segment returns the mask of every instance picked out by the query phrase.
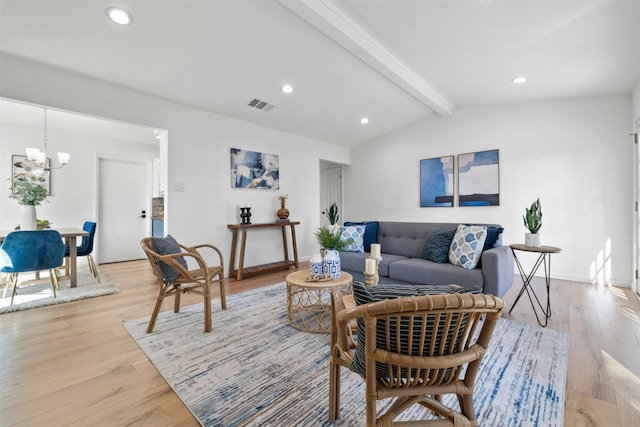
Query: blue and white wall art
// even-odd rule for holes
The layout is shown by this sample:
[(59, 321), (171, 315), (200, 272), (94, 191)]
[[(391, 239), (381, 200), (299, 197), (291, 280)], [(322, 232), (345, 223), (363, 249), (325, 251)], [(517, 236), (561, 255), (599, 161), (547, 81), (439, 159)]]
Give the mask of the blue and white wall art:
[(420, 207), (453, 207), (454, 175), (454, 155), (420, 160)]
[(459, 206), (499, 206), (500, 202), (499, 185), (499, 150), (492, 150), (463, 154), (458, 155), (458, 192)]
[(231, 148), (231, 186), (234, 188), (249, 188), (279, 190), (279, 156), (234, 148)]

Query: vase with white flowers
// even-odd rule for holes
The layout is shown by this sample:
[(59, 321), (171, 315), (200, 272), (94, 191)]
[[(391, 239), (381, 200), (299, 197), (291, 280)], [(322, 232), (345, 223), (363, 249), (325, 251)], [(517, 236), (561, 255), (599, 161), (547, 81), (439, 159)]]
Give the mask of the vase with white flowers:
[(28, 179), (15, 179), (12, 184), (9, 198), (17, 200), (22, 207), (22, 211), (20, 221), (20, 230), (37, 230), (37, 225), (36, 206), (40, 205), (43, 201), (48, 201), (48, 194), (46, 189), (38, 183)]

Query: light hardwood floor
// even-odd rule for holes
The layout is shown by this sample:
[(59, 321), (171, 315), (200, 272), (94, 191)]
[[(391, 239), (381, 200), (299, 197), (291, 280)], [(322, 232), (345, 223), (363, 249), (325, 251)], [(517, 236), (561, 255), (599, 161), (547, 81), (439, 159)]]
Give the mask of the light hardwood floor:
[[(156, 293), (156, 285), (146, 260), (99, 266), (101, 270), (120, 290), (120, 294), (0, 315), (0, 426), (61, 426), (70, 425), (93, 426), (198, 426), (197, 422), (131, 338), (122, 326), (122, 321), (150, 316)], [(565, 417), (565, 426), (640, 426), (640, 304), (630, 290), (573, 282), (553, 280), (551, 285), (553, 314), (548, 327), (568, 332), (570, 340)], [(283, 281), (289, 270), (246, 279), (241, 282), (229, 279), (226, 286), (230, 295)], [(508, 318), (536, 324), (528, 300), (521, 300)], [(509, 309), (522, 283), (518, 278), (505, 298)], [(197, 296), (185, 295), (182, 306), (202, 301)], [(171, 310), (172, 303), (166, 300), (162, 311)], [(219, 306), (214, 304), (213, 328)], [(542, 289), (542, 279), (535, 286)]]

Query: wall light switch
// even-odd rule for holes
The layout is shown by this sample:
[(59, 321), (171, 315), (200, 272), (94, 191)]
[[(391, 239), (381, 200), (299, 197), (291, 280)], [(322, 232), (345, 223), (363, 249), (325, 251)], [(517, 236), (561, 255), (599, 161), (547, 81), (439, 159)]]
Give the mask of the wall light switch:
[(185, 184), (182, 182), (176, 182), (174, 185), (174, 191), (179, 192), (184, 192), (185, 190)]

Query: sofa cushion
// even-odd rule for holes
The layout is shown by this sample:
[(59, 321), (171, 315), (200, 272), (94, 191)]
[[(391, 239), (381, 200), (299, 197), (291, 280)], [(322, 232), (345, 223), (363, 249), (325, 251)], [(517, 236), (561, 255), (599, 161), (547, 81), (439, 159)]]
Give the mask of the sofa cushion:
[[(365, 266), (365, 260), (369, 257), (369, 253), (348, 252), (340, 251), (341, 270), (356, 272), (364, 272)], [(388, 276), (389, 272), (389, 266), (390, 264), (399, 260), (405, 260), (408, 258), (401, 256), (382, 253), (382, 259), (378, 267), (379, 275), (382, 276)]]
[(484, 277), (481, 269), (467, 269), (448, 263), (437, 263), (419, 258), (412, 258), (410, 259), (398, 260), (389, 265), (388, 272), (389, 278), (395, 280), (423, 285), (440, 285), (457, 284), (467, 289), (472, 292), (478, 292), (482, 291), (484, 284)]
[(370, 252), (370, 247), (372, 243), (378, 243), (377, 234), (378, 234), (379, 222), (377, 221), (365, 221), (361, 222), (345, 222), (343, 226), (360, 225), (365, 225), (365, 231), (363, 239), (364, 251), (366, 252)]
[(438, 227), (434, 227), (428, 235), (423, 249), (422, 256), (424, 259), (438, 263), (442, 263), (449, 262), (449, 249), (456, 230), (454, 229), (446, 229)]
[(451, 263), (468, 269), (472, 269), (476, 267), (480, 259), (487, 233), (487, 226), (471, 226), (460, 224), (457, 228), (449, 252), (449, 259)]
[(436, 227), (448, 229), (456, 229), (458, 223), (413, 223), (380, 221), (379, 225), (378, 240), (381, 245), (381, 249), (383, 253), (400, 255), (410, 258), (421, 258), (423, 249), (430, 231)]
[(364, 248), (363, 239), (365, 231), (365, 225), (353, 225), (353, 226), (340, 227), (341, 236), (343, 240), (350, 242), (350, 243), (346, 245), (343, 251), (348, 252), (364, 252)]
[[(152, 238), (152, 244), (154, 251), (161, 255), (168, 255), (182, 252), (181, 248), (176, 240), (170, 235), (163, 238)], [(173, 283), (181, 274), (176, 268), (163, 262), (159, 262), (159, 267), (165, 280), (169, 283)], [(183, 257), (176, 257), (175, 260), (179, 262), (187, 270), (187, 263)]]
[[(414, 285), (392, 284), (373, 286), (370, 287), (361, 282), (353, 282), (353, 295), (357, 306), (389, 299), (432, 294), (453, 293), (463, 293), (466, 291), (457, 285), (436, 286), (428, 288), (418, 287)], [(366, 375), (366, 366), (365, 343), (366, 336), (365, 323), (363, 318), (357, 319), (357, 334), (358, 340), (356, 350), (350, 368), (354, 371), (362, 375)], [(382, 321), (378, 321), (377, 326), (377, 336), (378, 346), (386, 349), (385, 334), (386, 323)], [(380, 378), (388, 377), (387, 364), (378, 363), (376, 366), (376, 376)]]

